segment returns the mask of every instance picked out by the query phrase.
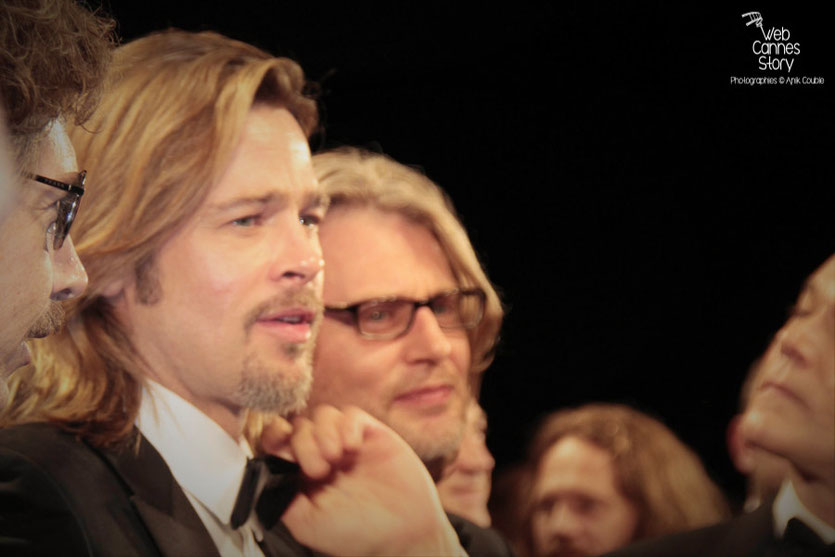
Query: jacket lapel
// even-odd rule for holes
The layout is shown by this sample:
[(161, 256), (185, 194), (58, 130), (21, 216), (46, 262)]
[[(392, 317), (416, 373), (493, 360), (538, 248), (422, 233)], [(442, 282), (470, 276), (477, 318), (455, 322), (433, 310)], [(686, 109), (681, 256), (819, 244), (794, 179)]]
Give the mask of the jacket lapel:
[(107, 451), (105, 455), (132, 491), (131, 501), (163, 556), (168, 557), (193, 556), (208, 557), (220, 557), (218, 552), (208, 532), (162, 458), (149, 442), (139, 432), (138, 454), (133, 443), (119, 450)]

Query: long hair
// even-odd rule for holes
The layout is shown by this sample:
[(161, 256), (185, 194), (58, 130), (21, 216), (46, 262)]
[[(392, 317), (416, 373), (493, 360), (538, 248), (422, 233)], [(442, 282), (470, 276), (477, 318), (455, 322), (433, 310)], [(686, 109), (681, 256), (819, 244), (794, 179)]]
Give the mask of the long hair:
[(0, 4), (0, 96), (5, 108), (8, 129), (19, 170), (30, 170), (36, 161), (39, 143), (53, 120), (64, 118), (71, 123), (82, 123), (92, 112), (98, 100), (115, 41), (112, 31), (115, 25), (112, 19), (88, 11), (75, 0), (3, 0)]
[(464, 228), (457, 217), (451, 201), (441, 188), (420, 172), (398, 163), (387, 156), (354, 148), (346, 147), (313, 156), (313, 164), (319, 181), (327, 195), (331, 198), (330, 210), (343, 206), (373, 207), (379, 210), (398, 213), (428, 229), (435, 236), (446, 255), (460, 288), (481, 288), (486, 294), (485, 312), (481, 323), (468, 333), (473, 358), (470, 373), (477, 374), (487, 368), (492, 361), (503, 317), (503, 310), (499, 297), (481, 265)]
[(550, 448), (564, 437), (574, 436), (606, 450), (612, 458), (616, 484), (624, 496), (634, 505), (640, 518), (632, 541), (692, 529), (720, 521), (729, 515), (728, 508), (722, 493), (709, 477), (697, 455), (660, 422), (638, 411), (623, 405), (597, 403), (555, 412), (545, 418), (530, 445), (527, 463), (527, 481), (523, 482), (526, 491), (522, 508), (525, 523), (520, 547), (529, 555), (533, 555), (531, 522), (534, 508), (533, 489), (541, 461)]
[(276, 58), (254, 47), (211, 32), (194, 33), (172, 30), (141, 38), (118, 49), (110, 73), (110, 88), (89, 123), (70, 132), (81, 165), (88, 169), (88, 192), (73, 231), (76, 248), (90, 279), (86, 293), (67, 304), (68, 325), (55, 336), (34, 343), (33, 365), (14, 374), (10, 385), (13, 398), (2, 419), (6, 424), (49, 420), (99, 446), (114, 444), (130, 435), (140, 400), (141, 362), (105, 293), (108, 286), (132, 271), (136, 277), (137, 295), (150, 304), (157, 297), (153, 258), (165, 241), (196, 211), (228, 165), (253, 104), (265, 103), (289, 109), (309, 137), (317, 122), (315, 101), (303, 95), (305, 80), (299, 65), (288, 59)]

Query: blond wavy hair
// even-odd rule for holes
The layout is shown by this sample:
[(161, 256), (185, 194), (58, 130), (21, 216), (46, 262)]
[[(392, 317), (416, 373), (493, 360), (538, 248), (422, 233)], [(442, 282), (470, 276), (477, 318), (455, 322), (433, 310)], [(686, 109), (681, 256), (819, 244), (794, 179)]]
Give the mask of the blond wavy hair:
[(309, 137), (317, 124), (316, 102), (304, 94), (306, 82), (299, 66), (289, 59), (276, 58), (255, 47), (211, 32), (195, 33), (171, 30), (141, 38), (118, 49), (109, 75), (110, 87), (89, 123), (70, 132), (81, 166), (88, 169), (88, 189), (73, 233), (76, 249), (88, 272), (89, 284), (85, 294), (67, 304), (68, 323), (61, 333), (34, 343), (33, 366), (21, 369), (10, 378), (11, 402), (0, 419), (0, 424), (50, 421), (98, 446), (115, 444), (131, 434), (140, 399), (140, 355), (135, 352), (105, 293), (107, 286), (131, 269), (136, 275), (138, 296), (155, 297), (154, 257), (162, 245), (197, 209), (229, 163), (253, 104), (264, 103), (289, 109)]
[(487, 368), (492, 362), (504, 313), (499, 297), (479, 261), (465, 229), (457, 217), (453, 204), (443, 190), (422, 173), (401, 164), (384, 155), (350, 147), (345, 147), (313, 156), (313, 164), (318, 180), (331, 201), (330, 210), (347, 206), (372, 207), (382, 211), (398, 213), (423, 226), (433, 233), (445, 253), (460, 288), (480, 288), (487, 294), (484, 315), (480, 325), (467, 332), (473, 356), (470, 375), (478, 374)]
[(544, 419), (530, 445), (524, 479), (520, 482), (524, 490), (521, 507), (523, 515), (522, 539), (518, 540), (520, 552), (524, 555), (534, 555), (531, 523), (536, 503), (533, 499), (533, 490), (541, 461), (550, 448), (563, 438), (573, 436), (593, 444), (607, 451), (612, 457), (616, 483), (623, 495), (634, 505), (639, 517), (633, 541), (697, 528), (718, 522), (729, 516), (729, 509), (722, 493), (709, 477), (697, 455), (683, 443), (663, 424), (647, 415), (624, 405), (596, 403), (554, 412)]

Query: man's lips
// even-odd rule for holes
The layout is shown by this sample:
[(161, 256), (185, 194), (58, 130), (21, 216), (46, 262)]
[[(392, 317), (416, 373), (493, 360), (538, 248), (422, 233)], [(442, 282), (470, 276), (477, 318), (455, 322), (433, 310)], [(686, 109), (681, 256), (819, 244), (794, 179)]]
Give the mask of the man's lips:
[(297, 343), (303, 343), (310, 339), (312, 332), (312, 325), (316, 317), (316, 312), (307, 308), (292, 308), (278, 311), (271, 311), (258, 317), (256, 324), (265, 330), (281, 338), (286, 342)]
[(473, 478), (456, 478), (448, 481), (446, 488), (455, 495), (461, 498), (486, 501), (488, 499), (490, 486), (488, 474), (486, 474)]
[(446, 384), (432, 385), (418, 388), (407, 391), (395, 397), (395, 402), (418, 405), (436, 405), (445, 403), (449, 398), (453, 391), (453, 386)]

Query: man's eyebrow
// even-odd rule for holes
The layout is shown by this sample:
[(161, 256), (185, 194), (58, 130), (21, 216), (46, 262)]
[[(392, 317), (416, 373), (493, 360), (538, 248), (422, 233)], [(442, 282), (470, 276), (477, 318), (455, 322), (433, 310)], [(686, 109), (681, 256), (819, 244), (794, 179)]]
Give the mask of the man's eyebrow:
[(330, 204), (330, 197), (323, 192), (316, 192), (307, 194), (304, 199), (302, 206), (309, 209), (321, 209), (326, 210)]
[[(209, 211), (216, 213), (222, 213), (241, 208), (247, 207), (264, 206), (277, 203), (280, 204), (285, 204), (290, 196), (286, 193), (282, 192), (271, 192), (263, 195), (243, 196), (234, 198), (230, 200), (214, 204), (209, 207)], [(302, 201), (302, 206), (306, 209), (312, 209), (321, 208), (326, 209), (329, 204), (329, 197), (322, 192), (317, 191), (305, 195)]]
[(35, 202), (48, 208), (65, 198), (69, 194), (66, 191), (52, 187), (46, 184), (40, 184), (41, 186), (40, 190), (34, 199), (38, 200)]
[(282, 200), (286, 198), (286, 194), (271, 193), (258, 196), (249, 196), (237, 197), (224, 202), (214, 204), (209, 207), (209, 211), (220, 213), (229, 211), (241, 207), (257, 206), (265, 205), (276, 200)]

